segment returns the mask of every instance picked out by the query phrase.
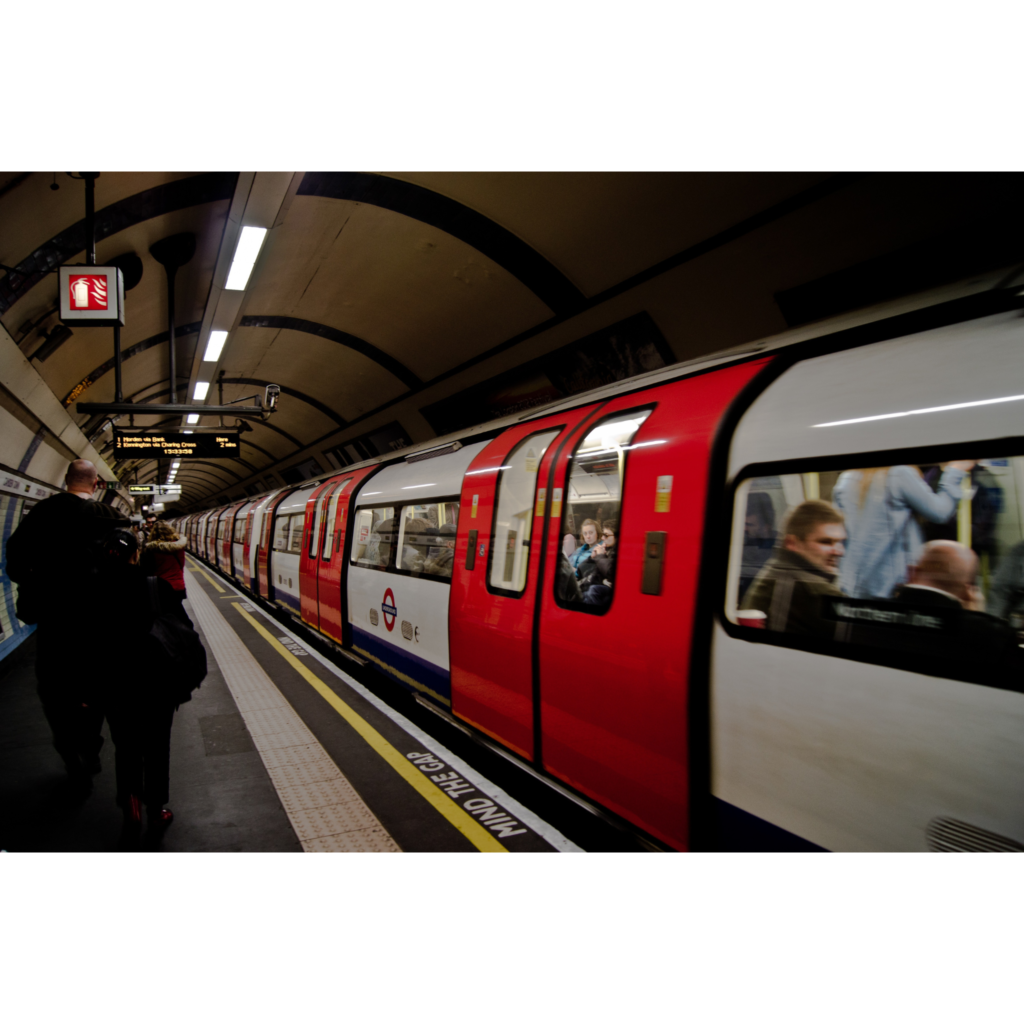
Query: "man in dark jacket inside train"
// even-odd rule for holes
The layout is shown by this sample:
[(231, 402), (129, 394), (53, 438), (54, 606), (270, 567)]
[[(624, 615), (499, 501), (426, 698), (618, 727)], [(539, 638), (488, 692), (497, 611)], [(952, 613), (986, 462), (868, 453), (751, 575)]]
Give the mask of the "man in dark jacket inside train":
[(767, 629), (792, 633), (835, 636), (836, 623), (823, 617), (823, 597), (843, 597), (836, 583), (840, 559), (843, 555), (846, 533), (842, 514), (827, 502), (812, 499), (797, 506), (788, 517), (781, 546), (758, 573), (743, 598), (741, 609), (765, 612)]
[(94, 464), (79, 458), (70, 464), (65, 477), (66, 491), (58, 493), (33, 507), (6, 544), (7, 575), (19, 587), (17, 613), (23, 621), (39, 624), (36, 635), (36, 669), (39, 696), (53, 735), (53, 743), (72, 780), (87, 786), (89, 777), (100, 770), (99, 753), (104, 713), (99, 695), (102, 672), (99, 656), (104, 641), (97, 621), (96, 576), (97, 545), (113, 530), (129, 524), (127, 517), (112, 507), (92, 500), (99, 478)]

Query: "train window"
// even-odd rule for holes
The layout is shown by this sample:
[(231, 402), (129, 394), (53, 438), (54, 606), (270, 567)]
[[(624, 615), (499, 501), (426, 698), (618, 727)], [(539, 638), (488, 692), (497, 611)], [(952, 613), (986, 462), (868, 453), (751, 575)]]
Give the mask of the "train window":
[(291, 525), (290, 539), (288, 548), (289, 552), (297, 554), (301, 553), (302, 547), (302, 538), (304, 519), (304, 514), (300, 513), (289, 516)]
[(399, 518), (398, 553), (397, 564), (398, 568), (416, 575), (423, 575), (450, 579), (452, 572), (459, 503), (454, 501), (405, 506)]
[(244, 542), (246, 521), (244, 516), (239, 515), (234, 524), (234, 532), (233, 541), (240, 544)]
[(357, 510), (353, 527), (355, 532), (351, 558), (352, 564), (376, 568), (386, 568), (390, 563), (396, 533), (395, 512), (394, 507), (379, 507), (377, 508), (361, 508)]
[[(311, 559), (316, 557), (317, 545), (323, 518), (324, 509), (327, 501), (327, 494), (323, 494), (317, 500), (313, 528), (310, 530), (308, 554)], [(334, 489), (332, 486), (327, 493)]]
[(276, 551), (284, 551), (288, 549), (288, 542), (290, 526), (290, 517), (284, 516), (278, 516), (274, 525), (273, 548)]
[(348, 487), (352, 478), (342, 481), (331, 496), (329, 501), (321, 559), (330, 559), (332, 551), (332, 544), (335, 534), (337, 510), (340, 497)]
[[(1024, 688), (1024, 471), (1024, 456), (948, 459), (949, 452), (930, 450), (912, 464), (848, 468), (817, 463), (811, 472), (766, 473), (743, 480), (736, 488), (725, 611), (738, 636), (769, 641), (785, 633), (787, 646), (809, 645), (833, 653), (991, 685), (1016, 675), (1015, 689)], [(992, 455), (982, 449), (968, 455)]]
[(491, 590), (521, 594), (525, 588), (529, 561), (531, 529), (534, 517), (539, 467), (548, 447), (562, 429), (556, 429), (531, 435), (519, 442), (504, 461), (497, 484), (497, 498), (491, 547), (492, 557), (488, 581)]
[(243, 544), (248, 545), (251, 540), (252, 517), (246, 514), (245, 521), (245, 526), (243, 534)]
[(564, 503), (558, 489), (552, 496), (552, 515), (559, 514), (558, 503), (563, 502), (560, 536), (563, 542), (557, 555), (559, 567), (555, 575), (555, 595), (559, 604), (602, 615), (610, 605), (613, 593), (622, 493), (627, 453), (637, 432), (652, 410), (648, 408), (617, 414), (596, 424), (572, 453)]

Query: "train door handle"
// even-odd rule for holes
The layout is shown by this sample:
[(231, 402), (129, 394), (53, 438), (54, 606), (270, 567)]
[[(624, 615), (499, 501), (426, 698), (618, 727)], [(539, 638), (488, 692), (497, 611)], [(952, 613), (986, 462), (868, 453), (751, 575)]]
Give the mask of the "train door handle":
[(465, 565), (465, 570), (471, 570), (475, 567), (476, 551), (478, 534), (479, 530), (470, 530), (468, 538), (468, 547)]
[(664, 559), (664, 555), (667, 533), (663, 531), (648, 531), (645, 535), (643, 564), (641, 584), (641, 593), (655, 596), (660, 594)]

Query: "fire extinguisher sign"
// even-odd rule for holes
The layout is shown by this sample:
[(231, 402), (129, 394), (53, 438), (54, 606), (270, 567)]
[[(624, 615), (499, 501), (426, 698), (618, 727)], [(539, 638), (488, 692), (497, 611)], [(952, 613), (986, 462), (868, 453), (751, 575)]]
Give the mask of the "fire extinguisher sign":
[(82, 326), (111, 326), (124, 323), (124, 293), (122, 272), (116, 267), (66, 266), (59, 269), (60, 307), (60, 318), (64, 323)]

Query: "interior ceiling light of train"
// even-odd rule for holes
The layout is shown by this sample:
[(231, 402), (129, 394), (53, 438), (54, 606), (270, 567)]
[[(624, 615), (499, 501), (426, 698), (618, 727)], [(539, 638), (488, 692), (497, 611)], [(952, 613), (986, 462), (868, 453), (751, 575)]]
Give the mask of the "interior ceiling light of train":
[[(95, 182), (96, 263), (123, 270), (126, 320), (121, 333), (123, 396), (140, 410), (133, 414), (81, 414), (76, 404), (113, 402), (115, 367), (111, 328), (63, 326), (58, 317), (57, 268), (85, 262), (84, 188), (77, 172), (0, 173), (0, 322), (80, 428), (125, 483), (176, 481), (183, 486), (179, 510), (198, 508), (324, 474), (330, 470), (696, 356), (755, 341), (799, 324), (975, 274), (1019, 259), (1018, 176), (777, 173), (512, 173), (220, 172), (101, 172)], [(131, 428), (151, 431), (242, 430), (239, 459), (113, 459), (113, 430)], [(202, 411), (222, 403), (247, 404), (279, 385), (281, 398), (273, 416), (236, 419)], [(163, 409), (174, 397), (196, 410), (182, 414)], [(168, 338), (174, 322), (174, 380)]]

